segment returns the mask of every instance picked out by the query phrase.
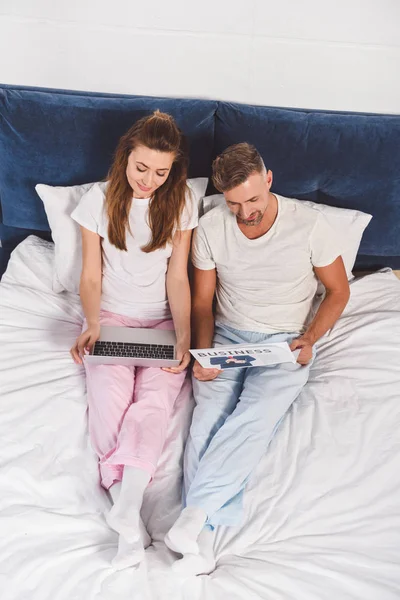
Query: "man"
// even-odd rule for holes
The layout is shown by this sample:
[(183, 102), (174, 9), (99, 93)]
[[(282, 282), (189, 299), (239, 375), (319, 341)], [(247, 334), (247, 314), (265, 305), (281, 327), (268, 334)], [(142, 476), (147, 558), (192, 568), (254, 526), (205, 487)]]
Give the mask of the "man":
[[(182, 569), (200, 573), (212, 570), (210, 531), (215, 525), (235, 525), (240, 521), (243, 491), (249, 477), (264, 454), (277, 427), (307, 381), (316, 343), (335, 323), (349, 300), (349, 287), (342, 259), (339, 240), (321, 212), (296, 200), (271, 194), (272, 172), (266, 169), (259, 153), (253, 146), (243, 143), (229, 147), (213, 163), (214, 186), (225, 195), (226, 205), (217, 206), (202, 217), (193, 242), (194, 278), (192, 312), (194, 344), (198, 348), (239, 343), (288, 342), (292, 351), (300, 349), (296, 364), (221, 370), (203, 368), (196, 361), (193, 368), (193, 388), (196, 405), (185, 454), (184, 483), (186, 507), (166, 537), (166, 544), (174, 551), (183, 554)], [(326, 295), (314, 317), (310, 317), (318, 280), (325, 285)], [(202, 548), (199, 557), (199, 542), (208, 547), (208, 552)], [(213, 302), (216, 293), (216, 310), (214, 319)]]

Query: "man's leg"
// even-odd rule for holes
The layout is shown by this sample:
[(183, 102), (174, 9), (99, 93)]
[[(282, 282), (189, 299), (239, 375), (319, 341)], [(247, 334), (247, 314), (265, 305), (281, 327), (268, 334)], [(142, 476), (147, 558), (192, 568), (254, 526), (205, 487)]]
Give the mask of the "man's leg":
[(199, 463), (214, 436), (232, 413), (235, 408), (243, 386), (244, 374), (244, 369), (234, 369), (221, 372), (215, 380), (207, 382), (202, 382), (192, 377), (193, 391), (196, 406), (193, 413), (191, 426), (185, 450), (184, 463), (184, 495), (185, 498), (197, 471)]
[(237, 407), (213, 439), (204, 455), (187, 495), (187, 506), (201, 507), (207, 515), (210, 524), (218, 524), (218, 512), (229, 500), (237, 495), (245, 486), (248, 478), (264, 454), (275, 431), (276, 427), (299, 394), (308, 380), (310, 365), (304, 366), (297, 364), (290, 371), (280, 366), (247, 369), (242, 393)]
[(215, 435), (200, 462), (187, 494), (187, 507), (168, 535), (177, 541), (175, 550), (184, 553), (192, 553), (197, 539), (206, 521), (212, 525), (219, 525), (218, 511), (232, 498), (236, 497), (245, 486), (248, 478), (265, 452), (277, 426), (307, 381), (310, 366), (293, 365), (293, 370), (288, 371), (279, 366), (247, 369), (242, 394), (234, 411)]
[[(197, 471), (199, 462), (212, 439), (236, 406), (239, 397), (243, 386), (244, 376), (244, 369), (221, 370), (216, 379), (208, 382), (202, 382), (192, 377), (193, 393), (196, 406), (193, 413), (191, 426), (185, 450), (184, 463), (184, 498)], [(221, 325), (216, 325), (213, 342), (214, 347), (242, 343), (246, 342), (246, 339), (241, 337), (240, 332), (236, 332)]]
[[(243, 370), (235, 369), (221, 372), (215, 380), (207, 382), (201, 382), (193, 378), (193, 389), (196, 406), (194, 411), (189, 435), (185, 451), (184, 464), (184, 499), (196, 474), (200, 461), (212, 439), (235, 408), (242, 388), (244, 376)], [(165, 539), (166, 546), (176, 552), (196, 554), (198, 550), (197, 541), (191, 541), (186, 545), (186, 539), (194, 536), (186, 532), (184, 527), (172, 528), (168, 533)], [(202, 511), (194, 510), (188, 515), (186, 511), (182, 519), (192, 527), (193, 519), (195, 529), (205, 522)]]

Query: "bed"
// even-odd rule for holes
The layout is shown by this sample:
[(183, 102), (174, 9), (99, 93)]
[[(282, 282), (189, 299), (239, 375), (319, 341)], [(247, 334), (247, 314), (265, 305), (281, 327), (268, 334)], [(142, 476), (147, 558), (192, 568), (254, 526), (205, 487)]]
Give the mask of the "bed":
[[(82, 312), (77, 294), (53, 292), (54, 248), (46, 225), (41, 221), (40, 202), (25, 195), (18, 208), (8, 199), (4, 163), (0, 179), (3, 225), (4, 252), (12, 255), (0, 284), (0, 587), (2, 600), (123, 600), (128, 599), (240, 600), (397, 600), (400, 596), (400, 294), (400, 284), (390, 267), (399, 267), (400, 250), (392, 221), (399, 209), (397, 191), (387, 165), (383, 166), (392, 195), (381, 200), (388, 203), (390, 215), (375, 210), (378, 227), (363, 239), (357, 266), (377, 271), (351, 280), (351, 300), (330, 334), (320, 340), (309, 383), (284, 420), (269, 449), (251, 479), (245, 497), (246, 520), (241, 528), (218, 528), (216, 539), (217, 568), (212, 574), (181, 581), (170, 568), (174, 559), (161, 540), (179, 512), (182, 453), (193, 407), (184, 392), (177, 401), (170, 427), (169, 436), (155, 477), (146, 494), (142, 515), (153, 541), (139, 570), (115, 572), (109, 563), (116, 551), (117, 537), (107, 526), (103, 515), (110, 507), (110, 498), (99, 485), (97, 463), (87, 436), (85, 381), (82, 369), (71, 361), (68, 352), (82, 325)], [(47, 182), (61, 185), (93, 180), (99, 173), (82, 173), (80, 165), (71, 166), (78, 180), (68, 173), (58, 180), (49, 172)], [(227, 124), (226, 107), (217, 110), (216, 103), (205, 108), (221, 124)], [(196, 161), (193, 175), (208, 175), (207, 166)], [(340, 196), (343, 205), (361, 209), (353, 193), (353, 206), (346, 195)], [(315, 192), (309, 194), (303, 181), (302, 194), (310, 200), (321, 200)], [(17, 90), (17, 95), (29, 107), (29, 91)], [(47, 101), (57, 104), (58, 92), (44, 92)], [(194, 127), (200, 145), (211, 137)], [(387, 227), (388, 234), (379, 241), (380, 227)], [(16, 125), (15, 112), (4, 121)], [(31, 128), (21, 141), (28, 147)], [(359, 143), (358, 134), (353, 132), (352, 148)], [(357, 173), (362, 177), (364, 161), (360, 161)], [(398, 120), (388, 117), (392, 131)], [(222, 145), (227, 138), (212, 138)], [(313, 137), (308, 123), (308, 142)], [(289, 185), (296, 185), (294, 172)], [(330, 197), (325, 188), (322, 199)]]

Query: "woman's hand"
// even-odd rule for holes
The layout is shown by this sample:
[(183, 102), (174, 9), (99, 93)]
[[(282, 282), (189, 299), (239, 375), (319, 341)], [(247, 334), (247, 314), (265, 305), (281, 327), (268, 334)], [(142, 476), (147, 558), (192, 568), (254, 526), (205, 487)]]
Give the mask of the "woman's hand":
[(174, 374), (182, 373), (189, 365), (191, 360), (191, 356), (188, 347), (188, 343), (180, 343), (178, 342), (176, 346), (176, 360), (180, 360), (180, 364), (176, 367), (166, 368), (161, 369)]
[(71, 348), (70, 353), (73, 359), (76, 364), (82, 364), (82, 360), (85, 354), (89, 353), (93, 346), (100, 336), (100, 324), (96, 323), (98, 324), (90, 325), (77, 339), (75, 345)]

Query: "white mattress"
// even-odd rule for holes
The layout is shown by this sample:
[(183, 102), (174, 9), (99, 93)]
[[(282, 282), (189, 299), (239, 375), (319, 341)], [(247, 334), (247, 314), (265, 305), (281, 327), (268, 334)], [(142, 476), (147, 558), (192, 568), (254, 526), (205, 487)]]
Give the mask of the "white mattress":
[(399, 600), (400, 589), (400, 283), (390, 271), (375, 274), (352, 283), (350, 304), (330, 335), (321, 341), (309, 384), (284, 421), (250, 483), (246, 496), (246, 525), (239, 529), (219, 528), (216, 538), (217, 567), (214, 573), (182, 582), (169, 569), (174, 558), (161, 541), (179, 511), (181, 456), (192, 407), (179, 399), (170, 428), (180, 432), (179, 441), (166, 446), (154, 483), (147, 492), (143, 515), (155, 543), (146, 551), (146, 560), (139, 571), (114, 572), (109, 563), (116, 551), (117, 536), (106, 525), (102, 512), (109, 509), (109, 499), (99, 485), (96, 460), (87, 440), (85, 385), (82, 369), (73, 364), (67, 352), (81, 328), (82, 315), (78, 298), (65, 294), (51, 293), (53, 246), (32, 237), (18, 247), (0, 286), (0, 595), (2, 600), (117, 600), (134, 599), (237, 600)]

